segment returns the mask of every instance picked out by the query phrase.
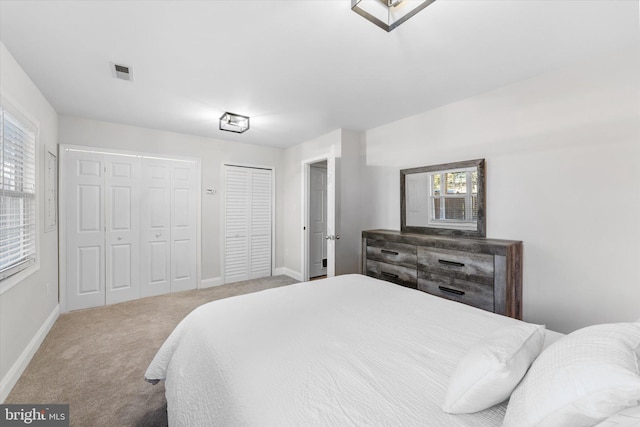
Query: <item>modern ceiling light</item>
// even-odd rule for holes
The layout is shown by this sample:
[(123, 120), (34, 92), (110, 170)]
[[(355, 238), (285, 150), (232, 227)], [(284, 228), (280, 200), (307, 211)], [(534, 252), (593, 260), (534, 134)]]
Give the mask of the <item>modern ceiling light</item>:
[(404, 22), (435, 1), (436, 0), (352, 0), (352, 10), (370, 21), (387, 32), (391, 31)]
[(248, 116), (244, 116), (228, 112), (226, 112), (219, 118), (219, 129), (221, 130), (233, 132), (238, 133), (242, 133), (248, 130), (250, 126), (250, 120)]

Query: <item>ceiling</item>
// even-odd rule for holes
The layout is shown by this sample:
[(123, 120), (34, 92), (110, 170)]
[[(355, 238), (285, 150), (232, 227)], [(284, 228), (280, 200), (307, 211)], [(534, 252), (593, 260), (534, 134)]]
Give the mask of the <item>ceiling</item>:
[[(389, 34), (350, 10), (350, 0), (78, 1), (22, 1), (0, 0), (0, 38), (58, 113), (215, 138), (286, 148), (339, 128), (363, 131), (480, 93), (606, 53), (638, 46), (638, 1), (621, 0), (438, 0)], [(251, 129), (242, 135), (219, 131), (217, 119), (225, 111), (251, 116)], [(134, 83), (113, 79), (110, 69), (110, 61), (133, 67)]]

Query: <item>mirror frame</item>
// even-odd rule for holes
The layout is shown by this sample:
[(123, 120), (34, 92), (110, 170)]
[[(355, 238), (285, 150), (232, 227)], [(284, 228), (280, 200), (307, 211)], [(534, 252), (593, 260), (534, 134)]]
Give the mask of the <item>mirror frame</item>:
[[(471, 160), (406, 169), (400, 170), (400, 185), (401, 227), (401, 232), (413, 233), (453, 236), (480, 237), (486, 237), (486, 171), (484, 159)], [(406, 198), (405, 181), (406, 175), (417, 173), (432, 172), (462, 168), (469, 168), (472, 167), (477, 167), (478, 173), (478, 190), (477, 201), (478, 205), (477, 224), (476, 230), (466, 230), (454, 228), (411, 226), (406, 224)]]

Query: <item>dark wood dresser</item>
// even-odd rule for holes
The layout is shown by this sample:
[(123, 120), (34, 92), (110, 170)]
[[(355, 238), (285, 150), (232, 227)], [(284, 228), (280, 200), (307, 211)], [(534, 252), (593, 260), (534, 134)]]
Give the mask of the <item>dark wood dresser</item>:
[(362, 232), (363, 258), (363, 274), (429, 293), (517, 319), (522, 319), (522, 241), (517, 241), (406, 233), (389, 230), (368, 230)]

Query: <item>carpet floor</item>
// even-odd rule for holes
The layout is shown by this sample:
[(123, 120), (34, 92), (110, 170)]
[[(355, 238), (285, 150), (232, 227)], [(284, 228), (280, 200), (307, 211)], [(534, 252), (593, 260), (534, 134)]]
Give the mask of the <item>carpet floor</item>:
[(153, 297), (102, 307), (71, 312), (60, 316), (4, 403), (35, 404), (69, 404), (70, 426), (167, 426), (167, 417), (163, 381), (154, 386), (144, 381), (144, 372), (158, 349), (179, 322), (196, 307), (210, 301), (291, 284), (298, 282), (287, 276), (273, 276), (209, 288)]

